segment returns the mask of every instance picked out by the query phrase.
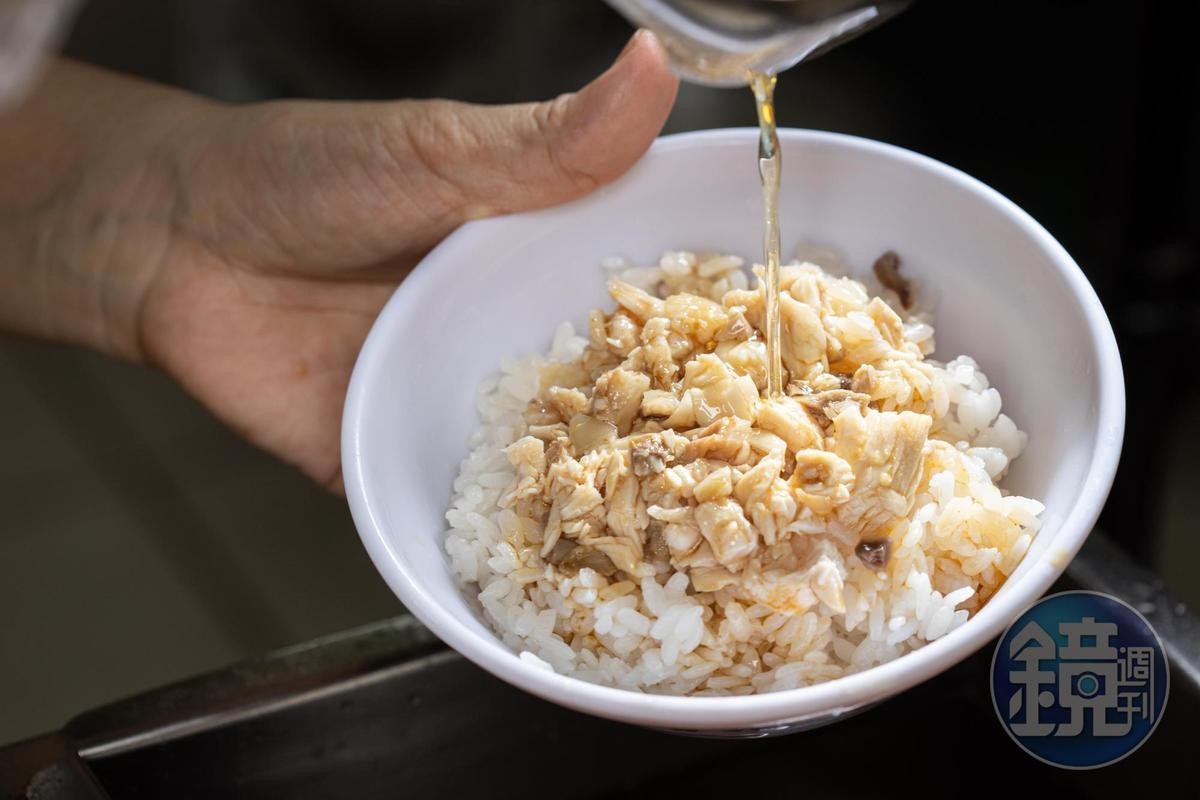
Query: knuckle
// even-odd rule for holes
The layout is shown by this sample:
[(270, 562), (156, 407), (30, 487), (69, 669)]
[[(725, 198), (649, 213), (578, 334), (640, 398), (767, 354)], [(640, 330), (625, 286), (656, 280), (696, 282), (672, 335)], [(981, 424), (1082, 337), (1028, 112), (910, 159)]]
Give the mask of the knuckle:
[(567, 181), (575, 192), (585, 194), (597, 188), (603, 181), (579, 163), (567, 123), (570, 113), (573, 94), (563, 94), (547, 102), (534, 104), (531, 111), (533, 124), (550, 166), (556, 174)]

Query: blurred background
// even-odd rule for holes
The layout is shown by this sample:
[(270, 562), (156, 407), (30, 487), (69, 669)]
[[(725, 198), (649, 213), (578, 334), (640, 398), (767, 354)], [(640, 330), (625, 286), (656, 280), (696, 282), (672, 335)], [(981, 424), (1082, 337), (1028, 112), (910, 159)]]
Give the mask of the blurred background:
[[(1200, 554), (1200, 386), (1192, 360), (1200, 343), (1200, 67), (1193, 44), (1200, 13), (1195, 3), (1098, 4), (1087, 0), (921, 0), (896, 20), (824, 58), (786, 74), (777, 93), (781, 125), (847, 132), (889, 142), (935, 157), (982, 179), (1029, 211), (1073, 254), (1096, 287), (1117, 331), (1128, 387), (1128, 421), (1122, 465), (1100, 525), (1133, 558), (1152, 566), (1181, 600), (1200, 606), (1200, 582), (1192, 574)], [(0, 338), (0, 709), (0, 744), (60, 726), (69, 716), (100, 703), (278, 647), (403, 611), (365, 557), (344, 503), (225, 431), (167, 379), (154, 372), (43, 344)], [(234, 102), (286, 97), (344, 98), (441, 97), (488, 103), (541, 99), (576, 88), (604, 69), (630, 35), (626, 24), (598, 0), (88, 0), (64, 48), (73, 57)], [(755, 123), (750, 92), (684, 86), (666, 132)]]

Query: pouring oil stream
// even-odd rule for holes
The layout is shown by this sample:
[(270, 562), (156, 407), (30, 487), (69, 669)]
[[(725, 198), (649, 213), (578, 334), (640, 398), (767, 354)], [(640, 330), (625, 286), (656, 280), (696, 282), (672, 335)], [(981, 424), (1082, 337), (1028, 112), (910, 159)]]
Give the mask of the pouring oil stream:
[(773, 97), (777, 77), (760, 73), (753, 73), (750, 81), (755, 97), (760, 130), (758, 159), (764, 206), (764, 251), (765, 273), (763, 280), (765, 288), (764, 329), (767, 353), (767, 397), (772, 398), (783, 396), (781, 353), (781, 326), (779, 309), (780, 239), (778, 208), (782, 160), (777, 130)]

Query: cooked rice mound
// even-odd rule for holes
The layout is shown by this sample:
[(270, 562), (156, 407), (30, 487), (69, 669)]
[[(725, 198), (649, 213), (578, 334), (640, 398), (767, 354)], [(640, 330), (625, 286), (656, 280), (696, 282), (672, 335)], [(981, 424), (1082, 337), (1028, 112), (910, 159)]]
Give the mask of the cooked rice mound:
[(781, 690), (825, 681), (893, 659), (958, 627), (994, 593), (1021, 560), (1038, 528), (1042, 504), (996, 487), (1027, 438), (1001, 410), (1001, 397), (970, 357), (932, 361), (933, 331), (928, 314), (905, 311), (894, 288), (867, 286), (807, 262), (782, 268), (781, 320), (785, 397), (767, 399), (762, 285), (751, 289), (738, 257), (671, 252), (655, 268), (609, 263), (614, 312), (592, 311), (585, 340), (563, 323), (548, 354), (510, 363), (482, 386), (478, 406), (482, 420), (456, 480), (445, 545), (453, 567), (503, 641), (533, 664), (597, 683), (657, 693), (719, 695)]

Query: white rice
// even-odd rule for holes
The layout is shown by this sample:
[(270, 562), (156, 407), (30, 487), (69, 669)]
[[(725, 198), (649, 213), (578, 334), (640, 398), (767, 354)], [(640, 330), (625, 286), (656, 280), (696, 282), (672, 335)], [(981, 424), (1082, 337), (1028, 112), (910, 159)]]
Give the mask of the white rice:
[[(454, 572), (477, 597), (482, 613), (504, 642), (529, 663), (588, 681), (638, 691), (679, 694), (732, 695), (788, 689), (836, 678), (891, 660), (957, 628), (993, 593), (1020, 561), (1038, 528), (1041, 502), (1005, 494), (995, 484), (1026, 445), (1026, 437), (1001, 410), (1001, 396), (973, 360), (963, 355), (942, 365), (932, 361), (933, 437), (955, 445), (916, 501), (907, 533), (894, 542), (888, 569), (879, 573), (829, 548), (843, 581), (844, 610), (822, 602), (794, 617), (736, 599), (724, 590), (702, 595), (690, 593), (686, 574), (613, 583), (589, 568), (565, 579), (512, 546), (509, 535), (520, 522), (511, 509), (501, 509), (497, 501), (516, 473), (502, 450), (526, 432), (522, 412), (539, 387), (539, 370), (549, 362), (579, 359), (587, 343), (565, 322), (555, 332), (549, 352), (503, 363), (501, 372), (480, 385), (477, 406), (481, 421), (454, 484), (445, 545)], [(672, 270), (687, 269), (670, 253), (656, 268), (633, 268), (618, 259), (604, 265), (627, 281), (651, 290)], [(905, 338), (931, 353), (933, 331), (927, 314), (906, 319)], [(702, 266), (734, 288), (747, 283), (739, 258)], [(838, 530), (818, 530), (836, 538)]]

